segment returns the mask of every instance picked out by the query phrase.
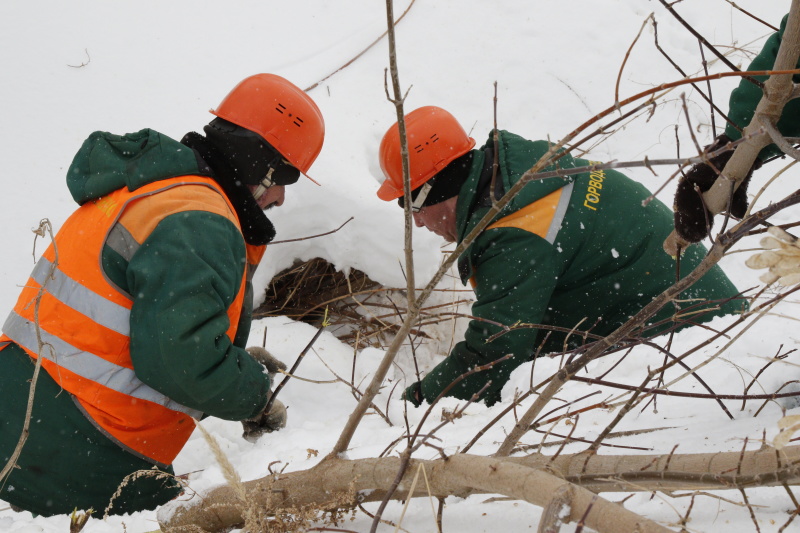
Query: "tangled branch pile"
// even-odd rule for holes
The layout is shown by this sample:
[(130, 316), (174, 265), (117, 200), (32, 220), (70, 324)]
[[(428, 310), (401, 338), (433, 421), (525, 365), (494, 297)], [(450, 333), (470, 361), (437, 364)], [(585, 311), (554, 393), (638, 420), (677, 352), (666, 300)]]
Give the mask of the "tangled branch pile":
[[(338, 271), (333, 264), (322, 258), (315, 258), (307, 261), (299, 261), (276, 275), (268, 285), (264, 301), (254, 312), (254, 318), (275, 317), (280, 316), (320, 326), (327, 312), (328, 330), (343, 342), (359, 350), (368, 346), (385, 349), (391, 341), (407, 314), (407, 302), (405, 290), (382, 285), (360, 270)], [(427, 308), (424, 322), (410, 333), (417, 342), (431, 337), (421, 328), (452, 319), (458, 305), (467, 300), (458, 300)]]

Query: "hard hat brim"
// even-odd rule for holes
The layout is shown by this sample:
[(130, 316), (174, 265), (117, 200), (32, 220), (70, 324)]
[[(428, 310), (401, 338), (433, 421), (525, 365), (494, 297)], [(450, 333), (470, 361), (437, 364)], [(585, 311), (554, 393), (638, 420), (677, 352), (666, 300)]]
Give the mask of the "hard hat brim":
[(403, 196), (404, 192), (401, 190), (396, 189), (389, 179), (385, 179), (383, 182), (377, 192), (377, 196), (382, 200), (387, 201), (391, 201)]

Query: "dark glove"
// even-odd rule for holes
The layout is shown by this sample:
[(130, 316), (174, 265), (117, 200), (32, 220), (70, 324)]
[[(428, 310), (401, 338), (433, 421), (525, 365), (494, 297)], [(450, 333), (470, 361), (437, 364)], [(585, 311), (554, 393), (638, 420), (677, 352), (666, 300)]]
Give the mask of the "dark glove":
[(246, 350), (251, 357), (266, 367), (271, 383), (273, 382), (277, 374), (282, 371), (286, 371), (287, 365), (273, 356), (264, 348), (256, 346), (246, 348)]
[[(254, 417), (242, 421), (243, 429), (243, 438), (254, 443), (261, 435), (278, 430), (286, 426), (287, 418), (287, 409), (281, 401), (275, 400), (267, 413), (263, 411)], [(271, 384), (273, 384), (277, 373), (287, 369), (287, 365), (270, 354), (266, 349), (256, 346), (245, 349), (250, 355), (267, 369)], [(268, 404), (272, 394), (271, 390), (267, 396)]]
[[(710, 189), (733, 154), (733, 150), (729, 150), (709, 159), (711, 165), (704, 163), (697, 163), (691, 167), (677, 185), (674, 201), (674, 223), (677, 234), (685, 240), (692, 243), (700, 241), (707, 236), (713, 225), (713, 216), (706, 209), (702, 199), (702, 193)], [(748, 206), (747, 193), (747, 186), (754, 170), (761, 166), (760, 160), (756, 161), (733, 194), (730, 210), (730, 214), (740, 219), (745, 215)], [(732, 140), (723, 134), (716, 138), (712, 144), (705, 148), (704, 152), (712, 152), (720, 149)]]
[(424, 397), (422, 393), (422, 389), (421, 382), (418, 381), (406, 388), (401, 398), (412, 403), (415, 407), (419, 407), (424, 401)]
[[(286, 426), (287, 418), (287, 409), (281, 401), (276, 399), (273, 403), (269, 411), (260, 413), (256, 416), (242, 421), (243, 431), (243, 438), (251, 442), (255, 442), (262, 434), (279, 430)], [(267, 398), (271, 397), (270, 393)]]

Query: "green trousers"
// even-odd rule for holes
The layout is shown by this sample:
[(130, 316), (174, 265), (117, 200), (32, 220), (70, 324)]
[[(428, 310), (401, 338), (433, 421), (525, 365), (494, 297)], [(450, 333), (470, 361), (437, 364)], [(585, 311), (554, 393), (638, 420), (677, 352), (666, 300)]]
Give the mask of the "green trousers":
[[(102, 434), (77, 407), (71, 395), (59, 387), (46, 371), (40, 370), (28, 435), (15, 469), (0, 484), (0, 498), (15, 506), (43, 516), (71, 513), (74, 509), (85, 510), (92, 508), (100, 514), (106, 509), (125, 478), (138, 471), (151, 471), (127, 482), (113, 500), (111, 514), (121, 514), (153, 509), (175, 497), (181, 491), (170, 466), (166, 472), (153, 469), (153, 465), (125, 451)], [(2, 403), (0, 410), (0, 468), (6, 465), (17, 446), (23, 427), (34, 363), (24, 351), (13, 343), (0, 351), (0, 396)]]

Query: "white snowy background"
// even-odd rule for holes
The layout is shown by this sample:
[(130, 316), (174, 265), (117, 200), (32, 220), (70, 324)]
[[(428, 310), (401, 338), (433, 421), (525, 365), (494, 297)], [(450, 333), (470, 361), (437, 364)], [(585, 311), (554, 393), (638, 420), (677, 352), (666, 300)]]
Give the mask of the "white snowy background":
[[(385, 5), (378, 1), (268, 0), (189, 0), (118, 2), (94, 0), (0, 1), (0, 106), (1, 217), (0, 314), (10, 310), (34, 262), (32, 229), (47, 217), (57, 229), (75, 207), (66, 188), (64, 174), (82, 140), (95, 129), (124, 133), (149, 127), (176, 138), (209, 122), (209, 113), (239, 80), (257, 72), (274, 72), (306, 88), (341, 67), (386, 30)], [(614, 102), (616, 81), (627, 50), (649, 14), (655, 13), (661, 46), (690, 74), (701, 71), (698, 42), (654, 0), (491, 0), (417, 0), (397, 28), (400, 80), (408, 94), (406, 110), (433, 104), (449, 109), (482, 145), (492, 126), (493, 82), (498, 82), (498, 126), (533, 139), (558, 139)], [(255, 280), (260, 293), (272, 276), (298, 259), (323, 257), (341, 269), (358, 268), (386, 285), (402, 286), (402, 210), (375, 197), (380, 173), (376, 154), (381, 136), (396, 118), (384, 90), (384, 69), (389, 65), (386, 39), (310, 92), (327, 121), (325, 145), (311, 172), (322, 188), (304, 180), (288, 189), (284, 206), (269, 213), (283, 240), (330, 231), (352, 216), (354, 220), (333, 236), (270, 247)], [(265, 475), (269, 464), (279, 460), (289, 471), (310, 468), (331, 449), (356, 401), (345, 384), (322, 385), (293, 380), (280, 396), (289, 407), (288, 427), (253, 444), (242, 439), (240, 423), (209, 419), (204, 422), (245, 481)], [(615, 444), (646, 448), (640, 453), (668, 453), (679, 443), (678, 453), (740, 450), (746, 437), (752, 450), (777, 435), (777, 422), (792, 403), (771, 403), (755, 418), (760, 402), (726, 402), (737, 419), (731, 422), (713, 401), (660, 398), (656, 409), (632, 412), (618, 429), (673, 428), (648, 435), (614, 440)], [(680, 93), (686, 92), (692, 125), (701, 145), (713, 138), (707, 106), (688, 86), (672, 91), (650, 121), (639, 119), (590, 151), (596, 161), (675, 157), (677, 123), (682, 155), (693, 147), (680, 105)], [(699, 374), (719, 393), (739, 394), (772, 355), (796, 347), (796, 301), (787, 301)], [(676, 6), (683, 16), (724, 52), (733, 45), (756, 52), (770, 30), (735, 10), (727, 0), (685, 0)], [(486, 497), (446, 500), (444, 532), (529, 531), (536, 529), (540, 509), (516, 501), (482, 504)], [(365, 381), (384, 353), (374, 348), (357, 353), (326, 331), (297, 371), (308, 379), (332, 380), (331, 370), (348, 376), (356, 356), (356, 384)], [(620, 98), (681, 77), (655, 48), (650, 24), (631, 53), (620, 80)], [(387, 407), (393, 427), (377, 416), (367, 416), (350, 444), (349, 458), (376, 456), (404, 432), (400, 384), (390, 399), (388, 386), (375, 403)], [(746, 507), (699, 496), (691, 515), (690, 531), (756, 531)], [(291, 364), (316, 330), (283, 317), (254, 322), (251, 342), (259, 345), (266, 326), (269, 350)], [(199, 491), (225, 482), (206, 444), (197, 431), (174, 463), (177, 474), (191, 472), (189, 486)], [(508, 403), (491, 408), (471, 405), (463, 418), (438, 433), (443, 449), (453, 454)], [(748, 490), (762, 532), (777, 531), (793, 508), (782, 488)], [(691, 500), (644, 493), (628, 499), (624, 506), (674, 528)], [(68, 531), (68, 516), (34, 518), (28, 513), (15, 513), (0, 501), (0, 530), (19, 533)], [(422, 285), (438, 267), (444, 245), (434, 234), (415, 229), (416, 280)], [(86, 532), (146, 532), (157, 528), (155, 511), (89, 521)], [(786, 382), (800, 377), (796, 354), (762, 374), (752, 393), (772, 392)], [(640, 381), (641, 372), (660, 363), (661, 355), (644, 350), (625, 360), (608, 379)], [(723, 267), (740, 289), (756, 286), (758, 273), (744, 267), (745, 252), (725, 258)], [(435, 531), (428, 501), (415, 500), (401, 527), (413, 532)], [(442, 340), (420, 349), (422, 368), (435, 364), (450, 344), (451, 324), (430, 332)], [(741, 2), (760, 17), (777, 26), (789, 6), (788, 1)], [(577, 433), (591, 440), (615, 415), (597, 409), (581, 416)], [(514, 423), (509, 418), (494, 427), (471, 451), (490, 455)], [(758, 201), (760, 206), (796, 188), (796, 172), (789, 171)], [(529, 384), (531, 365), (522, 365), (503, 392), (506, 400)], [(660, 168), (656, 177), (646, 169), (626, 172), (654, 191), (672, 171)], [(707, 334), (699, 329), (678, 334), (672, 352), (698, 344)], [(568, 401), (599, 389), (573, 382), (558, 396)], [(712, 87), (721, 108), (736, 80), (720, 80)], [(786, 160), (761, 169), (750, 188), (755, 192)], [(535, 377), (542, 379), (557, 368), (558, 360), (538, 360)], [(361, 514), (342, 528), (365, 532), (372, 520)], [(408, 354), (402, 354), (391, 385), (410, 367)], [(718, 352), (719, 341), (690, 361), (694, 365)], [(589, 371), (599, 376), (617, 359), (596, 362)], [(390, 505), (384, 518), (398, 520), (399, 505)], [(749, 57), (739, 50), (731, 60), (746, 67)], [(670, 206), (673, 188), (670, 184), (659, 197)], [(411, 409), (408, 417), (413, 426), (424, 410)], [(704, 393), (688, 379), (679, 388)], [(614, 391), (604, 390), (589, 401), (616, 396)], [(410, 3), (403, 0), (394, 5), (398, 17)], [(538, 443), (541, 436), (529, 434), (523, 442)], [(580, 451), (586, 445), (570, 445), (564, 453)], [(725, 318), (712, 323), (721, 328), (732, 320)], [(600, 453), (636, 453), (605, 448)], [(741, 502), (738, 491), (723, 496)], [(448, 399), (440, 405), (451, 408), (459, 403)], [(790, 221), (792, 209), (778, 220)], [(799, 520), (788, 528), (800, 532)]]

